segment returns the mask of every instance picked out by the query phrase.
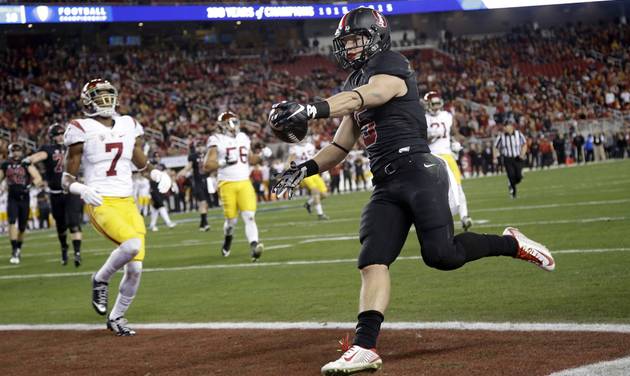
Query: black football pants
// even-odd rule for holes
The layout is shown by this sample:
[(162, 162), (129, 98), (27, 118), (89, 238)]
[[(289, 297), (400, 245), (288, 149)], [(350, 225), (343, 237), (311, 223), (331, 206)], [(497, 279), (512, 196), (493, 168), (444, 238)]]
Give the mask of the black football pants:
[(442, 270), (451, 270), (459, 268), (466, 263), (483, 257), (504, 255), (513, 257), (516, 253), (517, 242), (510, 236), (484, 235), (467, 232), (454, 236), (453, 221), (448, 202), (449, 182), (445, 163), (436, 156), (426, 153), (420, 153), (405, 157), (407, 161), (391, 175), (377, 182), (370, 201), (363, 210), (360, 228), (361, 250), (357, 266), (361, 269), (369, 265), (381, 264), (389, 266), (398, 256), (407, 238), (411, 224), (415, 226), (423, 260), (428, 266)]

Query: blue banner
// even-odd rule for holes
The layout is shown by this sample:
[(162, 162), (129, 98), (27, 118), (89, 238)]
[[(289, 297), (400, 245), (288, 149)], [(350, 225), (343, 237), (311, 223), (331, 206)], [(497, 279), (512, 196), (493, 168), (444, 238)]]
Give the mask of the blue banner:
[(346, 4), (319, 4), (270, 5), (252, 4), (243, 6), (235, 5), (218, 6), (214, 4), (183, 6), (102, 6), (97, 4), (73, 5), (22, 5), (0, 6), (0, 24), (23, 23), (72, 23), (117, 22), (188, 21), (219, 21), (226, 20), (237, 21), (260, 20), (294, 20), (336, 18), (359, 6), (367, 6), (380, 11), (386, 15), (489, 9), (505, 7), (514, 7), (604, 1), (610, 0), (518, 0), (505, 1), (501, 0), (410, 0), (406, 1), (370, 2)]

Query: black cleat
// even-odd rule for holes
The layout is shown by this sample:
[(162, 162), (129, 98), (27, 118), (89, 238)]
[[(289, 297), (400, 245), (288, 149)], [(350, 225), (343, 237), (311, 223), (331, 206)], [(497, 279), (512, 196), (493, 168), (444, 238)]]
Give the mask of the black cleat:
[(308, 201), (306, 202), (305, 202), (303, 206), (307, 210), (308, 214), (311, 214), (312, 212), (311, 205)]
[(261, 243), (257, 242), (253, 242), (250, 244), (251, 248), (251, 254), (252, 262), (256, 262), (260, 258), (262, 254), (264, 249), (264, 245)]
[(80, 252), (75, 252), (74, 255), (74, 263), (75, 267), (79, 267), (81, 264), (82, 260)]
[(98, 282), (94, 279), (95, 275), (94, 273), (92, 276), (92, 305), (96, 312), (100, 315), (104, 315), (107, 313), (108, 297), (108, 282)]
[(67, 256), (68, 248), (66, 247), (61, 249), (61, 264), (64, 266), (66, 266), (68, 262), (68, 254)]
[(128, 322), (125, 318), (121, 316), (115, 319), (107, 319), (107, 328), (118, 336), (133, 336), (137, 333), (135, 331), (127, 326)]

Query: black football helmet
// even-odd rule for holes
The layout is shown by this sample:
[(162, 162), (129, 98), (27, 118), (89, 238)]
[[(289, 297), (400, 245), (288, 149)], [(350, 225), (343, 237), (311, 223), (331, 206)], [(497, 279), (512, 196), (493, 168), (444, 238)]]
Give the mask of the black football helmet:
[(55, 123), (48, 127), (48, 135), (51, 141), (54, 141), (54, 138), (60, 135), (63, 135), (65, 131), (64, 127), (58, 123)]
[(21, 159), (24, 153), (24, 148), (21, 144), (17, 143), (11, 143), (8, 147), (8, 155), (10, 159), (18, 160)]
[[(389, 50), (391, 46), (390, 28), (387, 20), (381, 13), (373, 9), (365, 7), (359, 7), (345, 14), (341, 19), (333, 39), (334, 53), (335, 57), (344, 69), (351, 68), (355, 70), (360, 68), (373, 56), (379, 52)], [(364, 37), (364, 44), (348, 49), (345, 45), (345, 39), (352, 35)], [(349, 50), (356, 48), (362, 48), (360, 53), (349, 56)]]

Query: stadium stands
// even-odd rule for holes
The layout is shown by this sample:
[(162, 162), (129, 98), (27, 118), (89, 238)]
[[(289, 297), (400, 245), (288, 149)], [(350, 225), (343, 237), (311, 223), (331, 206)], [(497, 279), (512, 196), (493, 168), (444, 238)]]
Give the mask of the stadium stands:
[[(85, 80), (103, 74), (121, 89), (121, 112), (133, 114), (148, 128), (161, 154), (182, 154), (190, 134), (206, 134), (213, 128), (216, 114), (229, 108), (252, 122), (262, 125), (257, 137), (265, 141), (273, 141), (273, 136), (264, 126), (271, 103), (286, 98), (309, 99), (314, 94), (333, 95), (345, 78), (330, 56), (298, 54), (285, 50), (226, 51), (216, 52), (206, 45), (177, 46), (173, 44), (94, 50), (93, 46), (55, 45), (48, 44), (8, 49), (0, 53), (0, 97), (6, 105), (0, 113), (0, 128), (10, 132), (10, 137), (38, 141), (47, 125), (55, 121), (65, 121), (80, 114), (78, 94)], [(630, 43), (630, 28), (627, 24), (606, 23), (595, 26), (573, 25), (544, 30), (523, 26), (503, 35), (478, 38), (450, 38), (437, 48), (411, 48), (404, 51), (418, 73), (419, 91), (438, 90), (454, 111), (462, 136), (485, 139), (497, 132), (497, 124), (515, 122), (530, 134), (559, 127), (565, 133), (579, 126), (579, 121), (595, 119), (603, 125), (596, 130), (607, 132), (605, 118), (613, 125), (630, 117), (629, 51), (623, 47)], [(322, 138), (330, 138), (337, 125), (332, 122), (322, 122), (314, 127)]]

